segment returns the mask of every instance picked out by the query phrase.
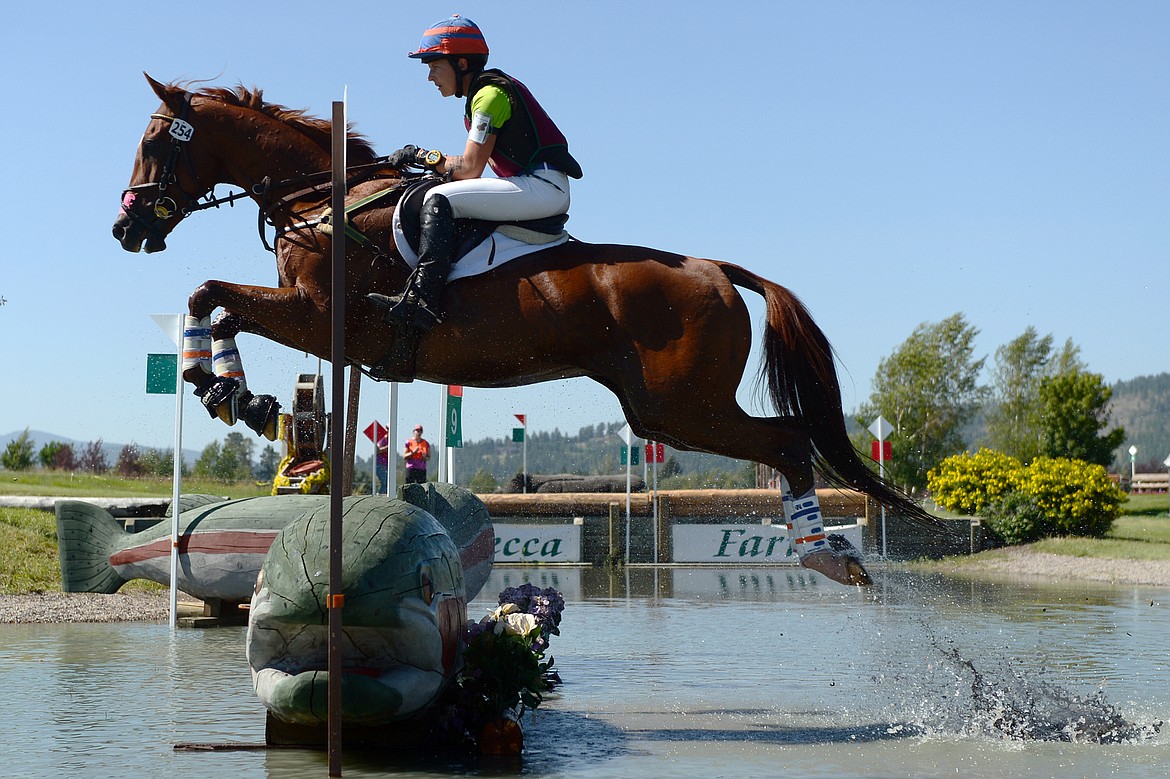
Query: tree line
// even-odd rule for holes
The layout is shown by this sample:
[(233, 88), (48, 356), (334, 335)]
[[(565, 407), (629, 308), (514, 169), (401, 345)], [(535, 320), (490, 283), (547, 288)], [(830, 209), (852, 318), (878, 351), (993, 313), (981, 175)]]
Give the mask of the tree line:
[[(1109, 467), (1126, 436), (1124, 428), (1110, 426), (1109, 407), (1113, 392), (1101, 375), (1090, 371), (1070, 338), (1058, 349), (1051, 334), (1041, 336), (1033, 326), (995, 351), (990, 386), (979, 382), (987, 357), (975, 355), (974, 342), (979, 331), (958, 312), (939, 322), (922, 324), (877, 367), (871, 398), (856, 411), (855, 420), (864, 429), (880, 414), (893, 426), (892, 441), (893, 457), (886, 472), (898, 484), (914, 492), (925, 488), (927, 471), (951, 455), (984, 446), (1028, 463), (1039, 456), (1069, 458)], [(870, 440), (867, 432), (854, 435), (860, 448)]]
[[(174, 475), (174, 449), (142, 447), (135, 443), (123, 445), (114, 464), (109, 462), (102, 439), (88, 442), (75, 451), (73, 444), (57, 441), (47, 442), (37, 451), (27, 428), (7, 444), (0, 456), (0, 465), (11, 471), (24, 471), (39, 465), (42, 469), (99, 475), (113, 473), (126, 478), (158, 477), (166, 478)], [(181, 462), (181, 475), (229, 482), (251, 480), (269, 481), (275, 475), (280, 459), (276, 449), (270, 445), (261, 450), (257, 458), (255, 442), (241, 433), (232, 431), (222, 442), (212, 442), (205, 447), (193, 465)]]

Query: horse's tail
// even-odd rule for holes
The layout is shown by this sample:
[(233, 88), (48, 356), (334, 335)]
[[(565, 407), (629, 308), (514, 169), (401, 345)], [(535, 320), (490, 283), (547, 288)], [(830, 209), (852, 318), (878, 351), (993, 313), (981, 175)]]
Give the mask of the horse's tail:
[(893, 485), (880, 478), (861, 459), (846, 430), (840, 390), (830, 343), (801, 301), (789, 290), (734, 264), (715, 261), (733, 283), (760, 294), (765, 300), (767, 325), (763, 338), (764, 363), (761, 367), (761, 376), (777, 414), (794, 416), (805, 425), (811, 439), (815, 466), (828, 483), (861, 491), (903, 517), (928, 524), (934, 529), (949, 532), (948, 528)]

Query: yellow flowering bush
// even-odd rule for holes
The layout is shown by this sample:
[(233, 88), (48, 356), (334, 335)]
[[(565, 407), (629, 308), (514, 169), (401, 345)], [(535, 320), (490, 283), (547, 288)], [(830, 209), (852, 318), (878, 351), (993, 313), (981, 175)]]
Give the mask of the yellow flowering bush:
[(1112, 481), (1103, 466), (1074, 459), (1039, 457), (1024, 471), (1019, 490), (1032, 498), (1048, 520), (1049, 526), (1047, 535), (1073, 535), (1101, 537), (1106, 534), (1119, 513), (1126, 496)]
[(1125, 496), (1109, 477), (1104, 467), (1074, 459), (1039, 457), (1026, 467), (1016, 458), (988, 449), (981, 449), (978, 453), (950, 456), (928, 472), (928, 485), (936, 502), (947, 509), (965, 514), (981, 514), (994, 534), (1003, 544), (1027, 543), (1048, 536), (1074, 535), (1100, 537), (1105, 535), (1118, 515)]
[(927, 474), (928, 488), (937, 504), (949, 510), (968, 515), (978, 514), (988, 505), (1018, 488), (1019, 479), (1024, 467), (1018, 459), (997, 451), (983, 448), (973, 455), (966, 453), (946, 458)]

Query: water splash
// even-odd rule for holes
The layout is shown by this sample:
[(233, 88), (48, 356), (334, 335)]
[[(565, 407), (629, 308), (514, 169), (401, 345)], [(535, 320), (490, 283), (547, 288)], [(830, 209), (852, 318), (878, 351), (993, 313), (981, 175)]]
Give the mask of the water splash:
[(1009, 661), (1001, 674), (977, 667), (974, 661), (964, 657), (956, 647), (944, 648), (932, 637), (933, 645), (953, 667), (958, 680), (969, 684), (970, 702), (965, 729), (973, 735), (994, 735), (1011, 741), (1054, 741), (1075, 743), (1126, 744), (1147, 742), (1156, 738), (1161, 729), (1162, 720), (1140, 725), (1127, 719), (1116, 706), (1106, 700), (1103, 690), (1099, 689), (1088, 695), (1078, 695), (1044, 678), (1044, 670), (1024, 672)]
[[(903, 694), (888, 701), (893, 721), (906, 720), (906, 705), (915, 709), (909, 718), (927, 736), (992, 738), (1012, 742), (1057, 742), (1095, 744), (1135, 744), (1157, 742), (1163, 723), (1160, 719), (1144, 724), (1132, 721), (1106, 698), (1103, 687), (1083, 696), (1052, 680), (1049, 669), (1035, 662), (1036, 648), (1005, 647), (993, 648), (975, 638), (975, 646), (963, 650), (953, 636), (940, 636), (941, 625), (928, 616), (951, 594), (949, 580), (894, 575), (883, 576), (884, 591), (899, 606), (912, 608), (919, 614), (909, 622), (918, 627), (903, 635), (902, 646), (919, 645), (926, 654), (906, 653), (886, 664), (874, 678), (880, 689), (899, 688)], [(962, 589), (952, 604), (964, 607), (971, 592)]]
[(1030, 679), (1014, 671), (1011, 679), (991, 679), (979, 670), (972, 661), (962, 657), (956, 649), (951, 649), (949, 658), (956, 666), (966, 669), (971, 678), (970, 682), (973, 724), (986, 732), (997, 733), (1011, 740), (1114, 744), (1139, 742), (1150, 739), (1159, 732), (1161, 721), (1148, 725), (1138, 725), (1127, 720), (1116, 707), (1107, 701), (1101, 689), (1088, 696), (1079, 696), (1049, 682)]

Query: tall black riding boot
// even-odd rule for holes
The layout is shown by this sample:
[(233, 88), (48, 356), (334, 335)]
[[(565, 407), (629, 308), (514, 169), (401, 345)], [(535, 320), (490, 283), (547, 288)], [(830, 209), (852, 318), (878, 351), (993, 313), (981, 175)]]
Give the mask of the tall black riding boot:
[(437, 304), (448, 275), (455, 251), (454, 216), (449, 200), (441, 195), (435, 195), (425, 200), (420, 217), (420, 230), (419, 263), (408, 280), (404, 292), (393, 297), (374, 293), (367, 294), (367, 299), (386, 311), (382, 320), (400, 329), (425, 333), (441, 321)]

